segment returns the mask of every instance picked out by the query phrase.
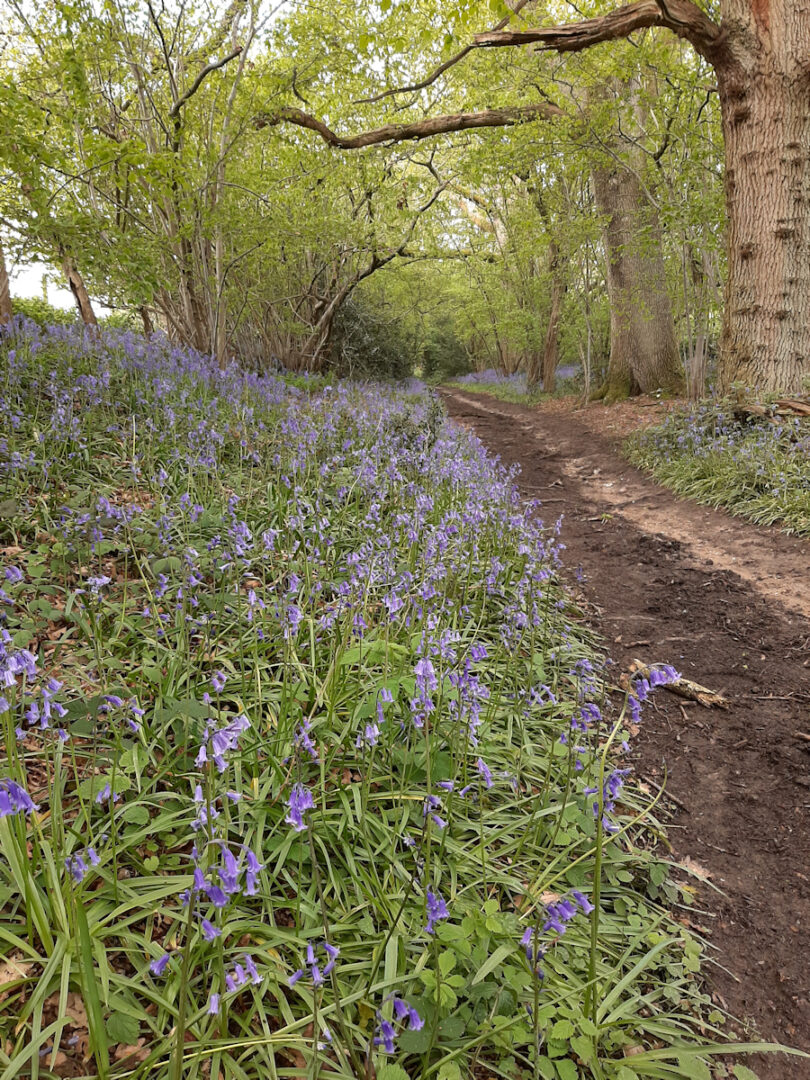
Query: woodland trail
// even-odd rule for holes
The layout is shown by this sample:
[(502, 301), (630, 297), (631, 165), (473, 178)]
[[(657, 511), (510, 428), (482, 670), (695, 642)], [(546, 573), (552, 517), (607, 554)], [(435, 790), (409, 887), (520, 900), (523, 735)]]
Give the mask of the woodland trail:
[[(638, 777), (665, 786), (676, 802), (669, 836), (676, 860), (690, 859), (708, 874), (691, 917), (699, 930), (708, 934), (714, 961), (706, 970), (716, 1001), (762, 1036), (810, 1052), (810, 742), (797, 736), (810, 732), (810, 543), (680, 499), (624, 461), (612, 440), (593, 433), (572, 414), (555, 414), (445, 387), (439, 392), (452, 418), (471, 428), (506, 465), (521, 464), (520, 489), (543, 503), (542, 514), (550, 522), (562, 515), (566, 567), (584, 570), (582, 590), (619, 671), (626, 671), (633, 658), (673, 663), (688, 678), (727, 695), (731, 704), (727, 712), (683, 703), (669, 693), (660, 693), (648, 710), (634, 749)], [(809, 1080), (810, 1061), (765, 1054), (751, 1062), (762, 1080)]]

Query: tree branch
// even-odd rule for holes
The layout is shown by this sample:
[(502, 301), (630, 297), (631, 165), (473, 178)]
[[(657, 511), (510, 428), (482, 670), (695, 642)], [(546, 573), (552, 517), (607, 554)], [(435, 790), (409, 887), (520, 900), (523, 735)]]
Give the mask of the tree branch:
[(479, 112), (451, 114), (400, 125), (391, 124), (350, 137), (339, 136), (317, 118), (296, 108), (283, 108), (274, 114), (257, 116), (254, 121), (255, 128), (260, 129), (286, 122), (315, 131), (331, 146), (346, 150), (351, 150), (381, 143), (423, 139), (439, 134), (479, 128), (510, 126), (537, 119), (553, 119), (566, 116), (563, 110), (549, 103), (541, 103), (525, 106), (484, 110)]
[(199, 73), (189, 89), (183, 93), (175, 103), (169, 113), (170, 118), (175, 118), (183, 107), (198, 90), (206, 77), (214, 71), (223, 67), (242, 53), (242, 45), (235, 48), (221, 60), (207, 64)]
[[(461, 61), (474, 49), (475, 45), (471, 44), (464, 47), (458, 52), (439, 65), (427, 76), (421, 81), (408, 86), (390, 89), (371, 97), (360, 99), (355, 103), (376, 103), (390, 96), (417, 91), (425, 88), (433, 83), (447, 70)], [(509, 22), (512, 17), (518, 14), (530, 0), (517, 0), (511, 10), (511, 14), (505, 17), (492, 27), (491, 32), (501, 31)]]
[(724, 31), (690, 0), (638, 0), (599, 17), (583, 20), (579, 22), (515, 32), (488, 32), (476, 35), (474, 39), (474, 47), (501, 47), (537, 43), (540, 49), (560, 52), (581, 51), (599, 43), (627, 37), (636, 30), (656, 26), (666, 27), (691, 43), (699, 53), (712, 63), (716, 60), (725, 40)]

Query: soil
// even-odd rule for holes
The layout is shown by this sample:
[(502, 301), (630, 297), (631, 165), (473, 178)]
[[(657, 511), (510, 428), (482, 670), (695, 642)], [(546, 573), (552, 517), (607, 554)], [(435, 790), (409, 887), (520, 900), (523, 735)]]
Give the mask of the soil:
[[(685, 677), (725, 695), (731, 706), (726, 710), (704, 708), (661, 691), (647, 712), (634, 751), (638, 777), (666, 787), (674, 802), (669, 837), (678, 861), (707, 873), (696, 904), (710, 943), (709, 987), (716, 1001), (741, 1022), (743, 1036), (760, 1037), (810, 1052), (810, 589), (810, 543), (682, 500), (632, 467), (619, 453), (619, 437), (655, 412), (637, 405), (614, 412), (605, 406), (532, 408), (446, 388), (439, 391), (452, 418), (470, 427), (506, 465), (521, 464), (520, 486), (527, 496), (542, 500), (541, 514), (553, 520), (562, 515), (567, 566), (584, 571), (582, 588), (620, 671), (627, 671), (633, 660), (673, 663)], [(810, 1080), (810, 1060), (769, 1053), (748, 1060), (762, 1080)]]

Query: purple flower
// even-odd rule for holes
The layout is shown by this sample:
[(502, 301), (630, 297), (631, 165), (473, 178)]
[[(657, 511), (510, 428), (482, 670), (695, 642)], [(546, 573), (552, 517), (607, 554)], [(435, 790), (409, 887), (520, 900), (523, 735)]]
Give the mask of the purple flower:
[(304, 718), (296, 730), (294, 737), (294, 744), (303, 749), (309, 754), (313, 761), (318, 761), (318, 753), (311, 737), (311, 724), (308, 718)]
[(493, 781), (491, 771), (482, 758), (479, 757), (476, 763), (476, 766), (483, 779), (486, 788), (488, 789), (493, 786)]
[(303, 816), (307, 810), (314, 808), (315, 804), (311, 793), (302, 783), (296, 783), (293, 787), (287, 803), (289, 811), (285, 818), (286, 822), (291, 825), (297, 833), (307, 828)]
[[(339, 954), (339, 948), (324, 940), (320, 945), (313, 945), (310, 941), (306, 947), (306, 965), (309, 969), (309, 974), (314, 986), (319, 986), (323, 984), (324, 978), (329, 976), (334, 968), (336, 960)], [(300, 968), (292, 975), (289, 981), (291, 987), (305, 975), (305, 968)], [(318, 951), (321, 947), (327, 956), (327, 964), (321, 969), (318, 957)]]
[(220, 994), (211, 992), (207, 1011), (209, 1015), (214, 1015), (218, 1014), (220, 1007)]
[(150, 963), (150, 972), (157, 977), (161, 977), (164, 973), (171, 959), (171, 953), (166, 952), (159, 958)]
[(437, 922), (448, 918), (449, 914), (446, 903), (439, 894), (434, 894), (429, 888), (427, 891), (427, 926), (424, 928), (426, 933), (431, 934), (435, 933), (435, 925)]
[(0, 817), (12, 816), (19, 813), (27, 814), (38, 810), (38, 805), (33, 802), (27, 792), (18, 784), (10, 779), (0, 779)]
[(395, 1029), (392, 1023), (386, 1020), (381, 1020), (379, 1024), (378, 1033), (374, 1040), (374, 1044), (378, 1046), (382, 1046), (385, 1053), (392, 1054), (395, 1052)]
[(212, 923), (207, 918), (202, 918), (200, 922), (202, 932), (206, 941), (213, 942), (216, 938), (220, 936), (221, 932), (218, 928), (214, 927)]
[(250, 850), (246, 849), (245, 893), (250, 896), (255, 895), (257, 891), (257, 877), (259, 873), (264, 867), (258, 860), (255, 854)]
[(214, 673), (211, 679), (211, 685), (214, 691), (218, 694), (223, 692), (227, 681), (224, 673), (220, 669)]
[(577, 890), (573, 890), (572, 893), (573, 898), (579, 906), (584, 914), (588, 914), (594, 910), (594, 906), (583, 893)]

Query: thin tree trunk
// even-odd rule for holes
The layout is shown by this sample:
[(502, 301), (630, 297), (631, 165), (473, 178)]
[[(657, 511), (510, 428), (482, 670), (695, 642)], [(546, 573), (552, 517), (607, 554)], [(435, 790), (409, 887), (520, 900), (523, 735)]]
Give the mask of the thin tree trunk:
[(728, 270), (719, 374), (720, 389), (727, 392), (735, 382), (767, 391), (798, 392), (810, 374), (810, 108), (808, 104), (808, 43), (810, 39), (810, 8), (793, 0), (725, 0), (728, 61), (717, 66), (726, 162), (725, 188), (728, 217)]
[(10, 322), (13, 316), (13, 312), (11, 300), (9, 279), (2, 245), (0, 245), (0, 325), (4, 325)]
[(142, 320), (145, 337), (149, 337), (154, 331), (154, 327), (148, 307), (145, 304), (140, 306), (139, 311)]
[(99, 334), (98, 322), (82, 276), (70, 254), (62, 248), (60, 252), (63, 270), (83, 322), (95, 337)]
[(555, 242), (551, 242), (549, 257), (552, 276), (551, 305), (547, 327), (543, 358), (543, 388), (546, 393), (553, 394), (556, 388), (556, 371), (558, 363), (559, 347), (559, 323), (562, 300), (567, 287), (561, 272), (559, 250)]
[(670, 297), (667, 290), (660, 226), (653, 209), (645, 198), (636, 174), (618, 164), (594, 169), (593, 176), (595, 203), (607, 220), (604, 237), (607, 267), (606, 273), (611, 317), (611, 350), (607, 381), (601, 396), (611, 402), (639, 392), (646, 393), (660, 389), (677, 394), (684, 388)]

